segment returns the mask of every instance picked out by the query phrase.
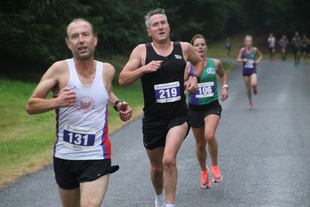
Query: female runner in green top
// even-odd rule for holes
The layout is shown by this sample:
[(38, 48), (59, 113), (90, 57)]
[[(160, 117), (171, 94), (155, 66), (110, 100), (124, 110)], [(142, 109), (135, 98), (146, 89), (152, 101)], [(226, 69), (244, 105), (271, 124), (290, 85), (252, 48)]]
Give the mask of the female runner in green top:
[[(222, 89), (221, 93), (222, 97), (222, 101), (226, 100), (228, 96), (228, 91), (227, 78), (223, 68), (222, 64), (218, 59), (208, 58), (206, 56), (207, 47), (205, 38), (201, 35), (198, 34), (193, 37), (191, 42), (195, 50), (205, 62), (204, 69), (199, 82), (197, 92), (189, 95), (189, 108), (190, 122), (196, 141), (196, 154), (201, 170), (201, 187), (206, 188), (210, 187), (211, 183), (208, 177), (210, 171), (206, 164), (207, 155), (206, 146), (208, 142), (208, 149), (211, 158), (212, 164), (211, 168), (212, 172), (212, 182), (220, 182), (223, 178), (219, 170), (217, 161), (218, 153), (218, 145), (214, 135), (220, 119), (222, 108), (219, 103), (218, 98), (217, 75), (219, 76), (222, 84)], [(188, 62), (185, 72), (185, 81), (192, 77), (193, 73), (191, 64)]]

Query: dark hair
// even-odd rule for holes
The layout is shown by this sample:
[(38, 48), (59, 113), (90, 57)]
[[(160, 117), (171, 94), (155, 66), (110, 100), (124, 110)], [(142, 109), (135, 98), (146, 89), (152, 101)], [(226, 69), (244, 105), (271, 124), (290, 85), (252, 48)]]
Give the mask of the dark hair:
[(200, 38), (205, 40), (206, 43), (206, 40), (204, 36), (200, 34), (197, 34), (193, 36), (191, 41), (190, 42), (193, 46), (194, 44), (194, 42), (195, 40)]

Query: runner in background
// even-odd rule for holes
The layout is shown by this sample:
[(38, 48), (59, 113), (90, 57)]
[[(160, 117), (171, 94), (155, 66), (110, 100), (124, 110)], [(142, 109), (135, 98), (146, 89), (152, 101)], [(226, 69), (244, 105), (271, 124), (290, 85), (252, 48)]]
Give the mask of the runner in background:
[(305, 64), (307, 64), (307, 59), (309, 48), (309, 40), (305, 34), (304, 34), (301, 40), (301, 51), (304, 58)]
[(289, 41), (286, 36), (287, 35), (282, 35), (282, 37), (278, 42), (279, 47), (280, 45), (281, 51), (281, 57), (282, 61), (286, 61), (287, 51), (287, 46), (289, 45)]
[(246, 93), (248, 98), (249, 104), (248, 109), (252, 109), (253, 108), (252, 95), (252, 88), (255, 95), (258, 93), (257, 87), (258, 83), (257, 76), (257, 72), (256, 67), (262, 59), (263, 55), (262, 54), (256, 47), (252, 47), (252, 40), (253, 40), (252, 36), (248, 35), (244, 38), (244, 41), (245, 47), (241, 48), (238, 55), (237, 60), (238, 62), (242, 62), (243, 64), (243, 77), (246, 87)]
[(229, 58), (230, 53), (231, 49), (231, 42), (229, 38), (227, 38), (225, 43), (225, 47), (227, 52), (226, 53), (226, 58)]
[(270, 61), (274, 61), (276, 60), (275, 57), (275, 48), (276, 40), (274, 36), (273, 37), (273, 33), (270, 33), (270, 34), (267, 40), (269, 48), (270, 60)]
[(300, 46), (301, 42), (301, 39), (298, 32), (295, 32), (295, 36), (292, 39), (293, 50), (294, 56), (295, 66), (298, 66), (300, 62), (300, 58), (301, 44)]

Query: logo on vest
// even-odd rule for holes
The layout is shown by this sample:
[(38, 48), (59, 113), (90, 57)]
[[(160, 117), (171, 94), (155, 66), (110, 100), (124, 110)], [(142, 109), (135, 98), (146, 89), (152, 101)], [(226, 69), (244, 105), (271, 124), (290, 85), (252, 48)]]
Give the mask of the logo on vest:
[(216, 74), (216, 72), (215, 68), (208, 68), (207, 71), (208, 74)]
[(177, 54), (174, 54), (175, 58), (178, 59), (182, 59), (182, 56)]
[(78, 111), (82, 113), (87, 113), (94, 109), (95, 107), (94, 102), (95, 104), (95, 102), (92, 97), (88, 96), (82, 96), (78, 99), (77, 103)]
[(77, 88), (77, 86), (75, 86), (70, 89), (72, 90), (81, 90)]

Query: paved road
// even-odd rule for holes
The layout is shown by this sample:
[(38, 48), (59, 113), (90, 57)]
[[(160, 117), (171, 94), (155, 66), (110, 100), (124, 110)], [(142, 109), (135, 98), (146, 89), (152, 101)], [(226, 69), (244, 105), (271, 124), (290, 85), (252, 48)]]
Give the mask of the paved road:
[[(185, 141), (179, 153), (178, 159), (179, 179), (176, 203), (178, 207), (276, 207), (310, 207), (310, 97), (310, 66), (302, 65), (295, 69), (292, 62), (275, 62), (263, 61), (259, 66), (259, 94), (254, 97), (254, 110), (248, 110), (244, 84), (241, 75), (240, 64), (229, 74), (230, 98), (222, 104), (223, 108), (222, 119), (218, 128), (217, 137), (219, 144), (219, 161), (224, 180), (220, 183), (213, 184), (211, 189), (201, 189), (199, 183), (199, 169), (194, 152), (194, 139), (191, 133)], [(137, 119), (110, 136), (113, 146), (113, 163), (121, 166), (120, 170), (111, 176), (108, 191), (103, 206), (108, 207), (154, 207), (154, 197), (148, 174), (149, 163), (142, 144), (141, 125), (141, 119)], [(54, 207), (61, 206), (51, 166), (47, 166), (44, 170), (24, 177), (0, 191), (0, 207)]]

